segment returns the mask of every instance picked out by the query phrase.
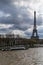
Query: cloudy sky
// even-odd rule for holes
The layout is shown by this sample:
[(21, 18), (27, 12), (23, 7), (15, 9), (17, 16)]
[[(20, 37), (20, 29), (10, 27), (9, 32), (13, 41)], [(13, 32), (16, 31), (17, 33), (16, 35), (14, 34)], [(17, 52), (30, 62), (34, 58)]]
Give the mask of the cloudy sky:
[(18, 34), (24, 37), (30, 38), (32, 34), (33, 27), (34, 19), (34, 11), (38, 12), (37, 13), (36, 18), (37, 16), (37, 26), (38, 34), (40, 38), (43, 38), (43, 0), (0, 0), (0, 32), (1, 34), (6, 33), (11, 33)]

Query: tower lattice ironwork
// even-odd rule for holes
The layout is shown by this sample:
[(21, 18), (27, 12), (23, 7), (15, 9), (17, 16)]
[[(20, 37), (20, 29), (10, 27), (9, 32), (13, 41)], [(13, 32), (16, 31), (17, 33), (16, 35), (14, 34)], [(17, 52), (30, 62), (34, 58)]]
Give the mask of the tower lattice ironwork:
[(34, 11), (34, 23), (33, 32), (31, 38), (34, 39), (39, 39), (39, 38), (36, 27), (36, 11)]

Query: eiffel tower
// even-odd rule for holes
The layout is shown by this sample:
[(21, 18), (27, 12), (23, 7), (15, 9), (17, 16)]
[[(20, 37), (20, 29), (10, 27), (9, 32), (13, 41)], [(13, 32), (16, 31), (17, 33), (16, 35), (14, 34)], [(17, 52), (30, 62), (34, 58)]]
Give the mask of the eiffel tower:
[(31, 38), (32, 39), (39, 39), (39, 37), (37, 33), (36, 24), (36, 11), (34, 11), (34, 25), (33, 32)]

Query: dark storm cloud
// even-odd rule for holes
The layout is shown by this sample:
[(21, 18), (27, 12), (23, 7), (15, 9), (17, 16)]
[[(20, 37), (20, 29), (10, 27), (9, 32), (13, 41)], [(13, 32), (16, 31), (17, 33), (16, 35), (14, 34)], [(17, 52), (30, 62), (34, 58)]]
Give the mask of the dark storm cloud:
[(39, 27), (42, 23), (42, 18), (40, 14), (37, 19), (37, 24)]
[(40, 34), (43, 33), (43, 27), (40, 27), (38, 30), (38, 31)]
[(13, 1), (11, 0), (0, 0), (0, 3), (8, 4), (9, 3)]
[(43, 33), (38, 33), (39, 36), (42, 40), (43, 38)]
[(27, 30), (29, 26), (26, 26), (22, 24), (15, 24), (17, 25), (13, 25), (15, 26), (8, 28), (13, 30), (16, 29), (23, 30), (23, 31)]
[[(12, 30), (17, 30), (15, 29), (19, 30), (23, 30), (24, 31), (28, 29), (29, 28), (31, 28), (31, 24), (32, 26), (34, 22), (34, 18), (30, 18), (33, 16), (31, 16), (32, 14), (30, 12), (31, 9), (28, 5), (29, 11), (27, 11), (27, 8), (23, 6), (24, 7), (19, 7), (13, 4), (13, 1), (16, 2), (16, 1), (20, 1), (21, 0), (0, 0), (0, 11), (1, 11), (7, 14), (8, 14), (12, 15), (8, 17), (0, 17), (0, 23), (5, 24), (13, 24), (15, 25), (7, 29), (2, 28), (4, 29), (0, 29), (0, 31), (7, 32), (9, 29), (9, 31)], [(42, 23), (42, 21), (41, 17), (39, 18), (37, 18), (37, 24), (39, 27)], [(25, 35), (30, 36), (31, 36), (31, 32), (25, 32)], [(26, 1), (31, 1), (29, 0), (23, 0)], [(21, 17), (18, 16), (21, 15)], [(38, 32), (40, 32), (39, 30)], [(43, 32), (42, 30), (41, 32)], [(29, 27), (29, 25), (30, 25), (30, 26)]]
[(13, 30), (7, 29), (3, 29), (5, 28), (1, 29), (0, 28), (0, 33), (3, 33), (1, 34), (5, 33), (9, 33)]
[(7, 29), (0, 29), (0, 31), (4, 31), (3, 32), (7, 31)]
[[(26, 8), (17, 8), (16, 6), (10, 5), (5, 5), (7, 6), (3, 6), (1, 10), (6, 13), (10, 13), (11, 15), (11, 17), (5, 18), (0, 18), (0, 23), (4, 24), (2, 23), (7, 24), (15, 24), (15, 26), (11, 29), (15, 29), (26, 30), (29, 26), (30, 25), (25, 26), (24, 24), (31, 24), (33, 23), (32, 19), (28, 18), (31, 16), (28, 16), (28, 14), (26, 10)], [(18, 17), (19, 13), (23, 18), (22, 22), (20, 17), (19, 19)], [(4, 8), (3, 9), (3, 7), (4, 7)], [(31, 23), (30, 22), (31, 20)], [(23, 24), (22, 25), (22, 23), (23, 23)]]
[(28, 36), (31, 36), (31, 32), (26, 32), (24, 33)]
[[(12, 15), (12, 21), (14, 19), (15, 20), (16, 19), (16, 21), (18, 21), (18, 18), (16, 17), (20, 14), (24, 17), (24, 20), (23, 21), (25, 21), (25, 17), (26, 19), (29, 17), (27, 16), (27, 11), (25, 11), (26, 9), (25, 8), (20, 8), (12, 5), (7, 5), (5, 4), (3, 5), (3, 4), (1, 4), (3, 6), (0, 8), (0, 10), (2, 10), (3, 12), (5, 12), (5, 13), (10, 13)], [(9, 0), (7, 1), (7, 0), (4, 0), (4, 3), (5, 3), (9, 1), (10, 2), (11, 0)], [(3, 0), (1, 2), (3, 2)], [(3, 22), (3, 19), (2, 19)], [(5, 21), (7, 20), (7, 19)], [(26, 17), (27, 17), (27, 18)], [(19, 20), (20, 20), (20, 19)]]

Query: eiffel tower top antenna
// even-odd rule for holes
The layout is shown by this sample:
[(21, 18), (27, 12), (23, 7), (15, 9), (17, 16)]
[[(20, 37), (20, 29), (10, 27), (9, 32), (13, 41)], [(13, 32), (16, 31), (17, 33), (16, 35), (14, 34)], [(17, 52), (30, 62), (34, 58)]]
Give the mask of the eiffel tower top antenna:
[(36, 29), (36, 11), (34, 11), (34, 29)]

